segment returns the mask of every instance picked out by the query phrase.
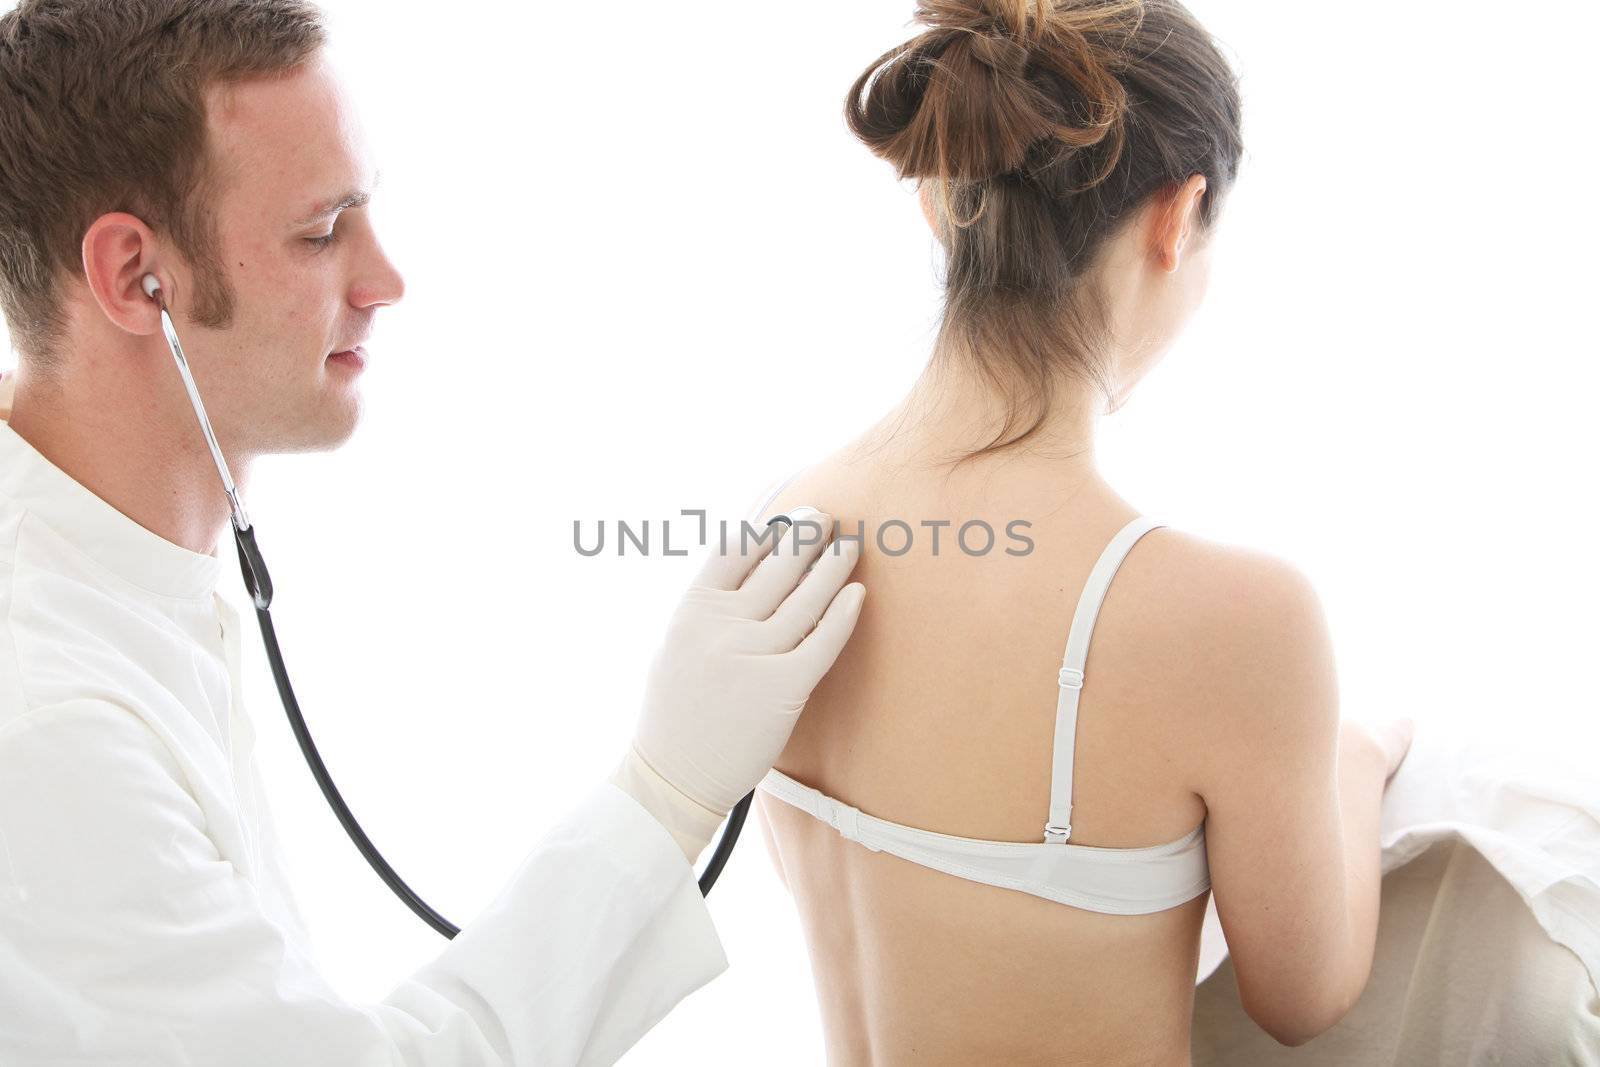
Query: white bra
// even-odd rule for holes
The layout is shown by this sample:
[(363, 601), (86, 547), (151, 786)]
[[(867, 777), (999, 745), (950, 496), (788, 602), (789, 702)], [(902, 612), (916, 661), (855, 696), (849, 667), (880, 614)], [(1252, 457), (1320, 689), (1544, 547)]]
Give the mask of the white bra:
[[(1113, 536), (1091, 571), (1076, 608), (1057, 680), (1059, 690), (1054, 741), (1051, 799), (1042, 842), (1007, 842), (958, 837), (894, 823), (862, 812), (772, 769), (758, 787), (762, 790), (834, 827), (846, 839), (958, 877), (1019, 891), (1096, 912), (1143, 915), (1168, 909), (1204, 893), (1210, 886), (1203, 823), (1174, 841), (1149, 847), (1115, 848), (1069, 844), (1073, 772), (1078, 708), (1090, 636), (1109, 582), (1134, 543), (1146, 532), (1163, 524), (1139, 515)], [(781, 484), (761, 509), (763, 513), (782, 488)]]

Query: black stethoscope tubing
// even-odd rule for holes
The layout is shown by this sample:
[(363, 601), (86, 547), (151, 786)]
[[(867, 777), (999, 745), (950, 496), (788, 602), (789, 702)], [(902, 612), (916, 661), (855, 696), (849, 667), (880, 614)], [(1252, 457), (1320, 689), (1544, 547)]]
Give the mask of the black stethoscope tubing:
[[(233, 529), (245, 585), (252, 598), (274, 679), (292, 730), (314, 778), (332, 810), (364, 858), (394, 894), (431, 927), (447, 938), (455, 938), (460, 928), (445, 919), (414, 892), (383, 857), (357, 821), (334, 784), (310, 734), (293, 691), (269, 611), (273, 594), (271, 579), (255, 538), (255, 531), (246, 514), (200, 398), (157, 279), (152, 273), (141, 278), (142, 289), (160, 307), (162, 328), (229, 499)], [(703, 896), (708, 894), (724, 868), (738, 838), (754, 795), (753, 791), (740, 800), (730, 812), (720, 840), (697, 884)], [(788, 521), (787, 516), (778, 516), (768, 522)]]
[[(282, 703), (299, 746), (324, 797), (358, 850), (393, 893), (427, 924), (449, 939), (460, 931), (424, 901), (405, 883), (372, 843), (348, 807), (331, 778), (306, 725), (288, 677), (269, 610), (272, 593), (271, 582), (251, 528), (234, 529), (244, 581), (253, 598), (264, 644)], [(753, 791), (740, 800), (730, 812), (717, 846), (697, 883), (703, 896), (708, 895), (732, 853), (754, 797)], [(782, 515), (772, 521), (788, 521)]]

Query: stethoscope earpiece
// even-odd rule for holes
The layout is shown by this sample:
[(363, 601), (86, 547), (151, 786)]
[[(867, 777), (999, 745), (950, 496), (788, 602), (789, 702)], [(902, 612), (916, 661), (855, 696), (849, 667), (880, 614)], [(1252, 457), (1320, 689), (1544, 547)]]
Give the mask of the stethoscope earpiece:
[(148, 297), (154, 299), (156, 294), (160, 289), (160, 282), (156, 275), (149, 273), (143, 276), (141, 283), (143, 290)]

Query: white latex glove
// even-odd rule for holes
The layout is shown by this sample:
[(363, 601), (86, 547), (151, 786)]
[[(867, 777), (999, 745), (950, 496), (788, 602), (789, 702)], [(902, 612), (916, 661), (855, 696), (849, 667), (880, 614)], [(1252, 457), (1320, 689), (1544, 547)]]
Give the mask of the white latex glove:
[[(741, 548), (737, 529), (730, 529), (725, 554), (717, 545), (679, 604), (650, 669), (643, 706), (631, 750), (612, 778), (660, 817), (693, 858), (732, 807), (755, 787), (780, 756), (813, 689), (833, 664), (855, 627), (865, 590), (861, 583), (844, 584), (860, 553), (857, 539), (832, 540), (833, 517), (806, 507), (789, 512), (794, 521)], [(678, 801), (677, 811), (663, 816), (649, 802)]]

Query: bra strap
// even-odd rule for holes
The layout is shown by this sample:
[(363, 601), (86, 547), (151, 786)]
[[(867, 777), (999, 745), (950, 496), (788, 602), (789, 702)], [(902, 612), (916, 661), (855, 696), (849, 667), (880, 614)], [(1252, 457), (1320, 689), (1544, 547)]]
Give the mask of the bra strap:
[(1090, 640), (1099, 609), (1113, 576), (1135, 542), (1149, 530), (1166, 524), (1142, 515), (1128, 522), (1108, 543), (1088, 576), (1074, 614), (1067, 642), (1063, 664), (1058, 673), (1059, 690), (1054, 738), (1051, 795), (1048, 819), (1045, 828), (1045, 843), (1065, 843), (1070, 839), (1074, 759), (1079, 700), (1085, 679), (1084, 670)]

